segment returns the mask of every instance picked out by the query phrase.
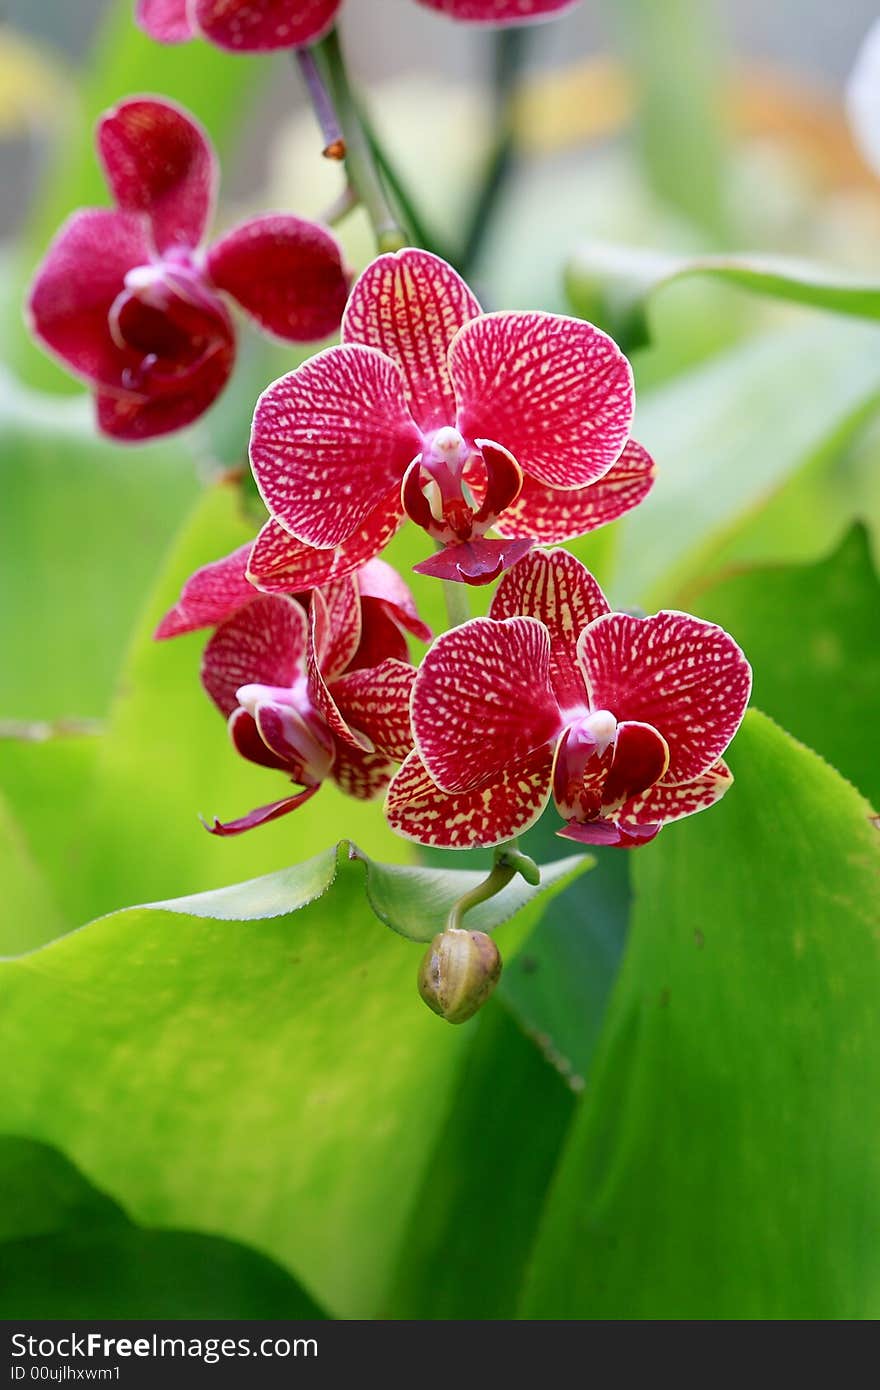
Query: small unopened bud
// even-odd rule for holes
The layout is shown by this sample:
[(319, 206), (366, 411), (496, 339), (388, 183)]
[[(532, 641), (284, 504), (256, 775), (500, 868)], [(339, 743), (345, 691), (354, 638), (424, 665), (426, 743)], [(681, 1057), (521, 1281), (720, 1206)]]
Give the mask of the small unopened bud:
[(496, 987), (502, 971), (502, 959), (495, 944), (486, 933), (461, 929), (449, 929), (435, 936), (422, 961), (418, 977), (418, 987), (422, 998), (431, 1009), (450, 1023), (463, 1023), (472, 1017), (486, 1002)]

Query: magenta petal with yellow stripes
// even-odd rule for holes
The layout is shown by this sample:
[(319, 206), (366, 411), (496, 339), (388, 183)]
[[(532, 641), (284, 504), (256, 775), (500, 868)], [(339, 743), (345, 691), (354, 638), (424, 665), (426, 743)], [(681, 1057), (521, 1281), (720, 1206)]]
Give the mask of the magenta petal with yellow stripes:
[(432, 778), (446, 791), (464, 791), (499, 775), (560, 732), (561, 722), (549, 679), (550, 641), (546, 627), (532, 619), (517, 617), (498, 622), (488, 619), (475, 619), (442, 635), (427, 653), (418, 672), (413, 692), (412, 711), (416, 747)]
[(395, 763), (381, 753), (357, 748), (339, 741), (331, 777), (345, 794), (361, 800), (371, 800), (382, 794), (388, 785), (395, 770)]
[(599, 584), (582, 563), (564, 550), (547, 551), (535, 549), (504, 575), (492, 600), (489, 616), (499, 620), (518, 615), (532, 617), (543, 623), (549, 632), (551, 645), (550, 681), (562, 711), (587, 712), (587, 695), (584, 677), (577, 655), (577, 644), (581, 631), (596, 618), (611, 611)]
[(546, 744), (500, 771), (495, 777), (465, 791), (445, 792), (433, 781), (417, 753), (413, 752), (399, 769), (389, 787), (385, 805), (386, 816), (394, 832), (419, 843), (453, 849), (487, 847), (504, 842), (525, 831), (539, 818), (549, 798), (553, 753), (552, 746)]
[(559, 543), (588, 533), (619, 518), (644, 500), (653, 486), (656, 470), (653, 460), (644, 448), (630, 439), (620, 456), (602, 477), (583, 487), (571, 489), (554, 488), (525, 476), (520, 493), (495, 523), (500, 534), (512, 536), (528, 535), (543, 543)]
[(360, 643), (362, 630), (362, 615), (357, 586), (352, 576), (347, 576), (326, 586), (312, 596), (312, 605), (320, 619), (320, 630), (318, 656), (320, 668), (326, 680), (330, 681), (346, 670)]
[(622, 825), (629, 828), (645, 824), (674, 821), (708, 808), (722, 798), (733, 784), (733, 775), (725, 762), (719, 759), (715, 764), (690, 782), (671, 784), (666, 779), (625, 803), (621, 809), (617, 818)]
[(600, 618), (586, 628), (579, 641), (579, 655), (584, 669), (592, 707), (610, 710), (618, 720), (634, 720), (652, 725), (668, 743), (670, 758), (666, 782), (689, 782), (715, 763), (732, 739), (742, 719), (751, 691), (751, 668), (734, 638), (721, 628), (681, 612), (663, 611), (649, 618), (637, 618), (616, 612)]
[(155, 249), (163, 256), (177, 247), (188, 251), (200, 244), (213, 211), (219, 175), (217, 160), (205, 129), (190, 114), (166, 98), (162, 100), (138, 97), (123, 101), (102, 116), (97, 127), (97, 148), (115, 204), (124, 211), (143, 215), (149, 223)]
[(460, 327), (482, 312), (478, 301), (456, 271), (442, 259), (426, 251), (408, 249), (403, 252), (383, 255), (372, 262), (356, 282), (343, 319), (342, 335), (345, 342), (363, 344), (380, 350), (398, 366), (405, 382), (407, 399), (415, 422), (426, 432), (454, 422), (457, 404), (447, 365), (449, 348)]
[(323, 586), (355, 571), (385, 547), (404, 521), (399, 491), (396, 486), (369, 515), (355, 533), (337, 547), (320, 549), (298, 540), (273, 519), (268, 521), (259, 534), (251, 552), (248, 571), (250, 579), (259, 587), (270, 592), (300, 592)]
[(217, 626), (254, 599), (258, 591), (246, 578), (248, 559), (252, 546), (249, 542), (228, 555), (210, 563), (197, 570), (185, 583), (177, 603), (162, 619), (154, 635), (158, 641), (210, 626)]
[(604, 332), (581, 320), (543, 312), (498, 312), (480, 316), (461, 329), (450, 349), (450, 369), (459, 405), (457, 428), (466, 439), (493, 438), (513, 454), (524, 474), (557, 488), (581, 487), (603, 476), (620, 455), (629, 436), (634, 407), (633, 373), (626, 357)]
[(293, 599), (271, 595), (258, 595), (250, 604), (218, 628), (207, 644), (202, 663), (202, 682), (207, 692), (224, 715), (229, 716), (239, 704), (238, 691), (244, 686), (290, 687), (302, 672), (306, 655), (307, 625), (304, 611)]
[(255, 412), (251, 442), (251, 462), (260, 490), (272, 515), (296, 537), (317, 548), (332, 548), (354, 536), (378, 512), (386, 516), (390, 497), (422, 443), (408, 411), (400, 371), (387, 357), (370, 347), (344, 346), (329, 349), (273, 384), (260, 397)]
[(366, 735), (377, 750), (398, 762), (406, 758), (414, 746), (410, 715), (410, 700), (415, 674), (414, 667), (397, 660), (388, 659), (375, 667), (347, 672), (333, 682), (331, 689), (332, 698), (348, 726), (356, 728)]

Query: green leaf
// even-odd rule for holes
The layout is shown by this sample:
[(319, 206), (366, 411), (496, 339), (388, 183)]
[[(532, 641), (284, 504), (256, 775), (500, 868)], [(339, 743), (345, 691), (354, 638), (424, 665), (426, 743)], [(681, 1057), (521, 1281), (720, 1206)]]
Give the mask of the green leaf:
[[(317, 862), (247, 887), (113, 914), (34, 953), (0, 964), (5, 1002), (0, 1038), (19, 1060), (0, 1101), (0, 1127), (56, 1145), (141, 1223), (226, 1235), (277, 1259), (342, 1317), (370, 1316), (382, 1305), (424, 1172), (452, 1096), (471, 1028), (450, 1028), (426, 1010), (414, 987), (420, 952), (380, 928), (370, 913), (361, 862), (331, 850)], [(449, 902), (474, 876), (369, 867), (369, 896), (375, 912), (424, 938), (434, 933)], [(545, 903), (541, 891), (520, 885), (517, 900), (529, 904), (503, 932), (508, 955), (533, 926)], [(582, 858), (552, 867), (547, 890), (560, 888), (590, 862)], [(486, 927), (514, 907), (510, 898), (481, 914)], [(401, 916), (400, 874), (414, 898)]]
[[(376, 863), (348, 839), (306, 862), (254, 880), (218, 890), (148, 905), (199, 918), (242, 921), (257, 920), (289, 914), (318, 900), (333, 887), (339, 873), (351, 875), (348, 864), (361, 864), (365, 871), (364, 888), (366, 900), (380, 922), (412, 941), (427, 942), (444, 929), (453, 905), (485, 879), (484, 872)], [(593, 864), (589, 856), (577, 855), (543, 866), (540, 883), (534, 887), (518, 876), (497, 895), (468, 911), (465, 921), (470, 929), (491, 932), (543, 896), (553, 897)]]
[(34, 861), (26, 841), (4, 800), (0, 796), (0, 883), (4, 884), (0, 904), (0, 956), (11, 955), (35, 948), (64, 930), (64, 920), (41, 871)]
[(719, 807), (668, 829), (633, 857), (636, 900), (629, 949), (591, 1081), (561, 1161), (533, 1260), (522, 1313), (537, 1319), (864, 1319), (880, 1314), (880, 1120), (876, 1092), (880, 1045), (876, 1023), (880, 970), (880, 837), (859, 794), (816, 756), (754, 711), (748, 716), (731, 754), (737, 782)]
[(658, 461), (658, 478), (650, 497), (617, 525), (619, 529), (613, 598), (618, 605), (668, 605), (675, 590), (711, 572), (719, 543), (815, 456), (830, 448), (839, 449), (880, 400), (880, 370), (876, 350), (876, 329), (842, 320), (812, 328), (789, 329), (745, 342), (719, 358), (640, 398), (635, 430)]
[(400, 1319), (508, 1319), (515, 1316), (517, 1297), (553, 1169), (574, 1108), (574, 1097), (507, 1012), (492, 1000), (479, 1017), (477, 1033), (457, 1084), (453, 1104), (438, 1138), (413, 1209), (393, 1287), (381, 1316)]
[(586, 318), (598, 309), (613, 335), (634, 348), (647, 344), (653, 336), (649, 325), (649, 305), (657, 293), (670, 284), (691, 278), (710, 278), (773, 298), (875, 321), (880, 319), (880, 283), (792, 258), (773, 255), (704, 255), (689, 257), (589, 241), (577, 249), (566, 270), (567, 292), (576, 311)]
[(64, 1157), (48, 1146), (14, 1136), (0, 1136), (0, 1180), (5, 1199), (0, 1225), (0, 1314), (6, 1319), (57, 1318), (322, 1318), (324, 1314), (295, 1282), (274, 1263), (244, 1247), (216, 1237), (179, 1232), (143, 1230), (129, 1221), (122, 1209), (87, 1182)]
[(696, 596), (694, 610), (731, 631), (745, 650), (754, 668), (754, 702), (800, 739), (818, 751), (880, 807), (880, 742), (871, 735), (880, 687), (880, 587), (865, 529), (855, 526), (835, 552), (815, 565), (760, 568), (733, 575)]
[(197, 481), (187, 448), (177, 441), (129, 451), (96, 438), (83, 403), (62, 402), (22, 390), (9, 381), (0, 381), (0, 484), (4, 500), (0, 513), (0, 642), (6, 655), (0, 667), (0, 716), (26, 720), (103, 715), (117, 680), (122, 654), (169, 540), (197, 494)]

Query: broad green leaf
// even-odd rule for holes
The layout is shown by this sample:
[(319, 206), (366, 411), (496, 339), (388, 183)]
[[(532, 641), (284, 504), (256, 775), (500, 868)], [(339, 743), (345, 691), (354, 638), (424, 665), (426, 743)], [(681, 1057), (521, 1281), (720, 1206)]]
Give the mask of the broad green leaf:
[(0, 956), (11, 955), (35, 948), (64, 930), (64, 920), (40, 869), (34, 861), (25, 838), (2, 797), (0, 797), (0, 882), (3, 886), (0, 902)]
[(589, 318), (598, 306), (613, 335), (626, 341), (631, 349), (645, 345), (652, 337), (648, 309), (655, 295), (669, 284), (694, 277), (714, 279), (781, 300), (875, 321), (880, 319), (880, 282), (787, 257), (763, 254), (679, 256), (643, 249), (589, 242), (578, 247), (566, 270), (568, 295), (577, 312)]
[[(383, 1306), (430, 1156), (452, 1100), (472, 1027), (451, 1028), (429, 1012), (417, 995), (415, 978), (422, 948), (401, 940), (376, 922), (364, 897), (363, 866), (345, 861), (324, 897), (292, 914), (245, 922), (209, 920), (156, 906), (115, 913), (26, 956), (1, 964), (3, 1001), (0, 1047), (16, 1060), (0, 1098), (0, 1128), (55, 1145), (141, 1224), (223, 1235), (271, 1256), (307, 1285), (333, 1313), (347, 1317), (370, 1316)], [(535, 922), (543, 904), (539, 898), (503, 932), (514, 945)]]
[(812, 566), (765, 567), (733, 575), (694, 597), (693, 610), (730, 630), (746, 651), (754, 670), (754, 702), (791, 732), (825, 757), (880, 808), (880, 743), (872, 734), (880, 688), (880, 586), (865, 530), (856, 526), (832, 555)]
[(5, 654), (0, 667), (0, 716), (28, 720), (102, 715), (107, 708), (131, 629), (171, 538), (196, 496), (197, 484), (190, 454), (178, 441), (131, 451), (98, 439), (82, 402), (62, 402), (26, 391), (5, 380), (0, 383), (0, 484), (4, 498), (0, 516), (0, 643)]
[(121, 1208), (87, 1182), (63, 1156), (47, 1146), (14, 1136), (0, 1136), (0, 1179), (5, 1200), (0, 1239), (0, 1314), (4, 1319), (61, 1318), (321, 1318), (325, 1315), (293, 1280), (274, 1263), (244, 1247), (216, 1237), (180, 1232), (143, 1230), (130, 1222)]
[(548, 1203), (522, 1308), (525, 1317), (576, 1319), (864, 1319), (880, 1314), (880, 1108), (876, 1097), (880, 1042), (876, 1023), (880, 970), (880, 837), (862, 797), (823, 761), (758, 713), (750, 713), (730, 755), (737, 781), (720, 806), (664, 830), (656, 842), (632, 856), (636, 899), (629, 948), (592, 1077), (567, 1144)]
[(640, 398), (635, 431), (658, 461), (658, 478), (650, 497), (618, 524), (617, 562), (612, 593), (616, 604), (668, 605), (676, 590), (711, 571), (717, 544), (813, 458), (830, 447), (842, 448), (848, 435), (864, 421), (869, 402), (880, 402), (880, 370), (876, 349), (876, 329), (852, 322), (833, 322), (788, 329), (746, 341), (719, 358)]
[[(156, 903), (152, 907), (199, 918), (245, 921), (284, 915), (310, 905), (332, 889), (339, 875), (357, 878), (360, 871), (349, 867), (354, 864), (364, 867), (363, 890), (366, 901), (383, 924), (412, 941), (427, 942), (444, 929), (452, 906), (486, 878), (482, 871), (383, 864), (375, 862), (350, 841), (345, 840), (308, 861), (258, 879), (210, 892)], [(551, 898), (576, 880), (593, 862), (588, 855), (575, 855), (543, 866), (540, 885), (532, 887), (518, 876), (494, 897), (468, 911), (465, 921), (469, 929), (491, 932), (540, 898)]]
[[(227, 55), (206, 42), (167, 47), (154, 42), (133, 23), (133, 0), (114, 0), (103, 29), (99, 35), (82, 92), (82, 108), (77, 118), (67, 122), (41, 196), (37, 201), (22, 247), (21, 290), (63, 219), (77, 207), (109, 204), (109, 198), (94, 149), (93, 126), (101, 112), (132, 93), (158, 93), (182, 103), (204, 123), (223, 154), (239, 130), (243, 113), (269, 60)], [(19, 314), (14, 360), (17, 368), (29, 383), (55, 391), (73, 390), (70, 378), (27, 339)]]
[(439, 1135), (413, 1209), (391, 1294), (380, 1314), (387, 1318), (483, 1320), (515, 1317), (518, 1293), (555, 1163), (574, 1108), (574, 1097), (505, 1010), (492, 1000), (480, 1016), (474, 1043), (460, 1074), (453, 1105)]

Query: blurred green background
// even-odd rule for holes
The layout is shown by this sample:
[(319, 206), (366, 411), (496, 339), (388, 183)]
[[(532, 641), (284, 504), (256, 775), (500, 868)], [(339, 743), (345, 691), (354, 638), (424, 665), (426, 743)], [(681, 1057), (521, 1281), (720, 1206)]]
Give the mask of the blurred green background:
[[(271, 797), (264, 772), (235, 760), (197, 681), (200, 635), (156, 646), (149, 635), (190, 571), (252, 536), (259, 519), (238, 485), (256, 393), (299, 358), (246, 334), (231, 389), (195, 429), (135, 451), (97, 440), (84, 393), (27, 341), (20, 314), (25, 285), (55, 228), (73, 207), (105, 200), (90, 138), (95, 114), (130, 91), (159, 91), (185, 102), (210, 128), (224, 159), (219, 225), (268, 206), (319, 216), (338, 193), (288, 61), (230, 58), (204, 45), (162, 50), (133, 28), (129, 3), (27, 4), (0, 31), (0, 469), (0, 852), (4, 1043), (11, 1058), (0, 1104), (0, 1163), (11, 1198), (0, 1277), (2, 1316), (872, 1318), (880, 1314), (880, 966), (877, 697), (880, 686), (880, 181), (858, 152), (842, 108), (844, 82), (874, 11), (868, 4), (590, 0), (521, 47), (497, 196), (478, 201), (493, 152), (497, 43), (399, 0), (349, 0), (342, 30), (376, 125), (439, 243), (460, 251), (471, 223), (470, 274), (486, 305), (576, 312), (603, 324), (632, 353), (638, 388), (637, 434), (659, 461), (656, 491), (634, 515), (574, 545), (621, 607), (682, 607), (728, 626), (753, 660), (756, 706), (730, 752), (737, 783), (723, 804), (631, 856), (600, 850), (595, 867), (509, 926), (503, 986), (474, 1023), (452, 1030), (425, 1011), (413, 987), (421, 948), (388, 931), (369, 911), (357, 866), (299, 911), (285, 879), (272, 920), (130, 908), (284, 869), (349, 836), (371, 856), (406, 866), (415, 852), (386, 829), (379, 811), (323, 789), (307, 811), (233, 842), (205, 836), (196, 813), (231, 815)], [(339, 230), (355, 267), (374, 250), (358, 213)], [(438, 630), (444, 623), (436, 583), (412, 578), (421, 609)], [(403, 532), (389, 554), (405, 575), (422, 553), (419, 536)], [(543, 821), (526, 845), (542, 861), (566, 852)]]

